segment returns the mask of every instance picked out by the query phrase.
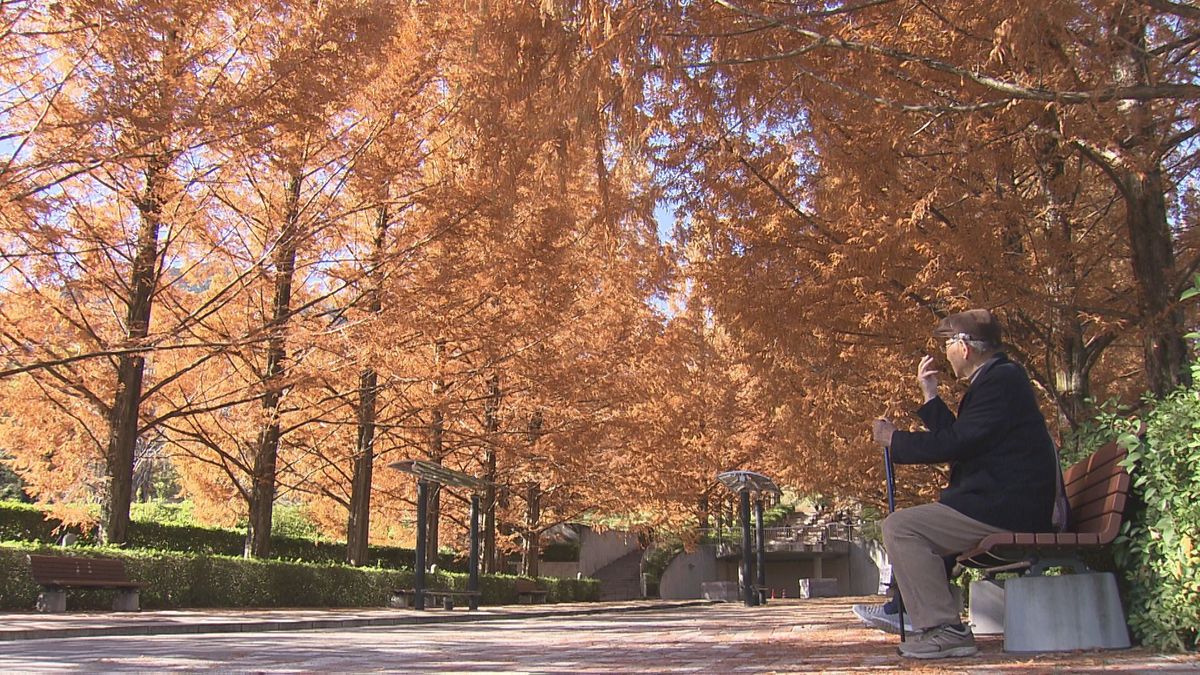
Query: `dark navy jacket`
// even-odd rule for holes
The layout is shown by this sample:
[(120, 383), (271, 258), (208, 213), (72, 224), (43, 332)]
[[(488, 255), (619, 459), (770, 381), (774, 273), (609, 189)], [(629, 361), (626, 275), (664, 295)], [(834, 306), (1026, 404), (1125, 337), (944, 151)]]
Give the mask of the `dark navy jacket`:
[(962, 398), (956, 418), (939, 396), (919, 408), (918, 413), (929, 432), (894, 432), (891, 448), (893, 462), (903, 464), (950, 463), (950, 484), (942, 490), (939, 501), (976, 520), (1011, 531), (1022, 532), (1049, 532), (1055, 491), (1056, 457), (1051, 439), (1027, 375), (1023, 368), (1000, 353), (997, 358), (985, 364)]

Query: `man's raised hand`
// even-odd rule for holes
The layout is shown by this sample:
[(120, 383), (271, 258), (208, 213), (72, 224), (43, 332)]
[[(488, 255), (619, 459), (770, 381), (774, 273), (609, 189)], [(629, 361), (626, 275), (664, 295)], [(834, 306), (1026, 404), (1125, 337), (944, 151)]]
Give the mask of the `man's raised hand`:
[(917, 374), (917, 381), (924, 398), (924, 402), (927, 402), (938, 396), (938, 372), (934, 357), (929, 355), (925, 355), (920, 362)]

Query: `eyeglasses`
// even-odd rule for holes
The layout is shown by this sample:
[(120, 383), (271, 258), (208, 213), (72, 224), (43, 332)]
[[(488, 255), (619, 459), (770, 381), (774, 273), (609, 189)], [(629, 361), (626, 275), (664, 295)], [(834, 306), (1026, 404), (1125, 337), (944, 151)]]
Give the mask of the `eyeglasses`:
[(959, 333), (945, 340), (945, 349), (949, 349), (954, 343), (959, 342), (964, 342), (968, 341), (972, 339), (970, 335), (965, 333)]

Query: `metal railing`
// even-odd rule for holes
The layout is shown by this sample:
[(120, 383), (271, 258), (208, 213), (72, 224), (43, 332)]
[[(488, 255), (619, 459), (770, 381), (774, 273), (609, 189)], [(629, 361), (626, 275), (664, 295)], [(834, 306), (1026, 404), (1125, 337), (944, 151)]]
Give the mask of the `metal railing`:
[[(822, 524), (798, 526), (785, 526), (764, 528), (764, 549), (768, 552), (818, 552), (845, 553), (849, 551), (849, 543), (856, 525), (836, 522)], [(701, 530), (701, 542), (715, 544), (719, 558), (730, 555), (741, 555), (742, 527), (733, 527), (707, 528)], [(755, 528), (751, 528), (752, 536)]]

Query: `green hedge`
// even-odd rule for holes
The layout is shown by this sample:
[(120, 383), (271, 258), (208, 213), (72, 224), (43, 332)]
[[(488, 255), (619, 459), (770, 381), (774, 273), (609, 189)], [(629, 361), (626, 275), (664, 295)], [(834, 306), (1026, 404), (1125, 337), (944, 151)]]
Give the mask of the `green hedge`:
[[(1155, 403), (1145, 420), (1147, 432), (1141, 441), (1126, 429), (1119, 441), (1131, 450), (1127, 462), (1133, 481), (1133, 506), (1127, 510), (1128, 518), (1115, 549), (1117, 562), (1125, 572), (1128, 618), (1131, 629), (1142, 644), (1162, 650), (1195, 650), (1200, 647), (1200, 371), (1193, 370), (1194, 385), (1180, 389)], [(1109, 426), (1120, 433), (1119, 424)]]
[[(0, 543), (0, 610), (31, 610), (40, 590), (30, 577), (27, 555), (34, 552), (63, 555), (114, 557), (124, 559), (130, 579), (144, 583), (140, 599), (144, 609), (161, 609), (211, 607), (384, 607), (392, 589), (413, 586), (412, 571), (253, 559), (192, 553), (79, 546), (68, 549), (32, 543)], [(548, 602), (599, 600), (599, 582), (591, 579), (542, 579), (538, 581), (548, 589)], [(481, 605), (513, 604), (518, 601), (513, 577), (505, 575), (480, 575)], [(67, 598), (68, 610), (110, 609), (113, 594), (100, 591), (70, 591)], [(439, 572), (427, 576), (428, 587), (466, 589), (467, 574)]]
[[(127, 547), (134, 549), (157, 549), (215, 555), (242, 556), (245, 534), (235, 530), (139, 521), (131, 521)], [(61, 521), (46, 516), (41, 509), (31, 505), (14, 502), (0, 502), (0, 540), (54, 543), (60, 539)], [(271, 558), (319, 563), (342, 563), (345, 558), (345, 543), (327, 542), (296, 538), (273, 536), (271, 540)], [(415, 552), (411, 549), (397, 547), (371, 546), (368, 557), (375, 565), (397, 569), (415, 567)], [(462, 572), (467, 571), (467, 561), (450, 554), (439, 554), (438, 567), (444, 570)], [(67, 528), (84, 543), (91, 543), (91, 536), (76, 528)]]

